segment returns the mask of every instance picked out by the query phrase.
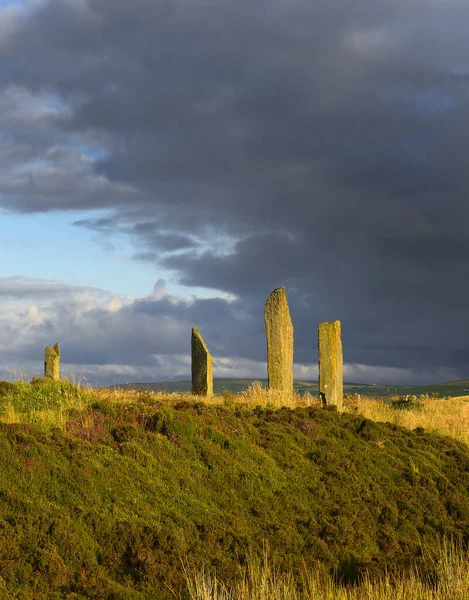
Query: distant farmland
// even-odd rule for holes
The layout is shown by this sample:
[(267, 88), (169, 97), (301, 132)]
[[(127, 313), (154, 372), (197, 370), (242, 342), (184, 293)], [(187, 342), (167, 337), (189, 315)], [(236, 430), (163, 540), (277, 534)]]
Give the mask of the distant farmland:
[[(422, 386), (403, 386), (356, 383), (344, 383), (344, 394), (359, 394), (363, 396), (378, 397), (388, 397), (392, 395), (408, 395), (435, 394), (454, 397), (469, 395), (469, 379)], [(140, 383), (129, 383), (111, 386), (112, 388), (154, 391), (181, 392), (191, 392), (191, 380), (177, 381), (150, 382)], [(223, 394), (224, 391), (232, 393), (239, 393), (247, 389), (255, 381), (259, 381), (267, 388), (267, 379), (256, 380), (252, 379), (221, 379), (214, 379), (214, 393), (218, 395)], [(294, 382), (294, 387), (300, 394), (309, 393), (313, 395), (318, 395), (318, 381), (311, 381), (299, 380)]]

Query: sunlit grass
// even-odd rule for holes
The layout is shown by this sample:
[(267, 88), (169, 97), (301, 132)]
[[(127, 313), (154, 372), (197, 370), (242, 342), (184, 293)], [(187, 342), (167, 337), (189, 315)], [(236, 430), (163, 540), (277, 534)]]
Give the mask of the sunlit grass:
[(351, 396), (345, 403), (345, 411), (350, 412), (357, 412), (367, 418), (379, 422), (387, 422), (410, 429), (414, 429), (420, 427), (432, 432), (452, 437), (469, 444), (469, 397), (453, 398), (438, 398), (426, 396), (418, 396), (408, 409), (397, 407), (380, 399), (370, 398), (362, 398), (358, 396)]
[(287, 406), (291, 408), (319, 405), (318, 400), (309, 394), (301, 396), (297, 392), (287, 395), (277, 390), (270, 390), (262, 386), (261, 382), (255, 382), (244, 392), (237, 394), (226, 391), (221, 395), (209, 397), (195, 396), (188, 393), (170, 393), (163, 391), (155, 392), (127, 390), (112, 388), (93, 389), (85, 382), (74, 382), (64, 378), (59, 381), (40, 380), (30, 383), (20, 380), (13, 383), (0, 381), (0, 422), (34, 424), (47, 429), (55, 427), (65, 430), (71, 412), (81, 414), (78, 418), (84, 427), (93, 425), (87, 422), (92, 416), (88, 408), (96, 402), (108, 402), (118, 405), (132, 404), (141, 400), (152, 404), (164, 403), (170, 406), (181, 402), (200, 403), (211, 405), (240, 406), (253, 407), (258, 406), (276, 408)]
[(264, 552), (262, 560), (254, 554), (250, 556), (244, 576), (229, 588), (215, 576), (204, 571), (191, 571), (190, 567), (185, 567), (186, 580), (191, 600), (467, 600), (469, 596), (469, 557), (460, 544), (444, 541), (440, 546), (438, 554), (433, 557), (434, 570), (431, 577), (423, 576), (415, 566), (406, 573), (386, 572), (373, 579), (366, 575), (355, 585), (343, 585), (319, 563), (314, 570), (305, 569), (298, 580), (289, 573), (283, 572), (273, 566), (269, 558), (268, 552)]
[(308, 393), (301, 395), (295, 391), (291, 394), (286, 394), (280, 390), (270, 389), (262, 385), (259, 381), (254, 381), (248, 388), (236, 397), (236, 402), (243, 402), (248, 405), (254, 406), (258, 405), (263, 406), (268, 406), (276, 408), (284, 406), (291, 408), (319, 405), (319, 399)]
[(0, 382), (0, 422), (7, 423), (22, 423), (35, 424), (44, 428), (57, 427), (64, 429), (67, 418), (67, 413), (71, 410), (84, 411), (94, 400), (94, 392), (88, 386), (62, 379), (60, 382), (39, 380), (33, 383), (18, 381), (14, 383)]
[[(209, 489), (215, 491), (235, 524), (244, 518), (242, 510), (229, 513), (248, 489), (249, 508), (262, 506), (274, 511), (272, 488), (284, 494), (277, 506), (286, 506), (290, 486), (302, 481), (301, 463), (312, 477), (329, 476), (322, 505), (315, 494), (322, 481), (314, 479), (311, 497), (303, 486), (295, 494), (295, 508), (279, 512), (275, 522), (285, 527), (285, 553), (294, 547), (288, 534), (296, 527), (288, 520), (300, 506), (307, 516), (331, 510), (331, 490), (338, 494), (334, 504), (343, 507), (341, 531), (355, 539), (344, 519), (355, 520), (355, 508), (347, 500), (356, 496), (355, 486), (365, 468), (376, 467), (373, 480), (378, 481), (389, 465), (398, 464), (401, 479), (407, 487), (391, 492), (401, 501), (401, 489), (416, 494), (415, 505), (437, 521), (445, 506), (431, 514), (428, 506), (420, 506), (425, 477), (419, 492), (407, 483), (410, 476), (418, 479), (419, 467), (429, 478), (434, 476), (433, 464), (419, 463), (417, 454), (403, 460), (398, 451), (389, 464), (389, 452), (376, 451), (386, 445), (386, 434), (397, 440), (418, 436), (368, 422), (364, 437), (360, 435), (361, 419), (319, 411), (320, 401), (314, 396), (268, 390), (257, 381), (241, 394), (227, 392), (208, 398), (182, 393), (92, 389), (86, 382), (60, 381), (0, 383), (0, 422), (11, 424), (24, 423), (35, 427), (5, 427), (5, 435), (37, 435), (37, 429), (61, 429), (65, 435), (55, 432), (52, 439), (73, 442), (90, 461), (79, 459), (80, 453), (74, 449), (67, 460), (76, 460), (74, 476), (81, 478), (83, 470), (104, 457), (106, 466), (112, 458), (113, 470), (92, 468), (80, 485), (94, 476), (96, 484), (90, 487), (87, 506), (92, 506), (113, 488), (116, 472), (132, 491), (129, 514), (147, 514), (167, 485), (173, 485), (164, 503), (164, 511), (179, 494), (187, 499), (178, 509), (189, 513), (178, 534), (183, 540), (183, 530), (191, 520), (205, 524), (198, 478), (193, 496), (183, 486), (191, 486), (198, 472), (213, 481)], [(355, 586), (345, 587), (322, 565), (305, 568), (302, 575), (279, 570), (266, 552), (261, 558), (253, 554), (245, 567), (237, 564), (228, 587), (218, 580), (213, 570), (193, 570), (185, 564), (189, 597), (199, 600), (392, 600), (469, 600), (469, 558), (463, 549), (446, 541), (438, 554), (425, 560), (425, 575), (410, 564), (407, 572), (383, 571), (372, 578), (365, 573)], [(432, 398), (428, 396), (384, 402), (378, 399), (347, 396), (343, 411), (377, 421), (388, 422), (410, 429), (420, 427), (469, 443), (469, 398)], [(205, 547), (198, 551), (198, 566), (219, 564), (225, 544), (226, 516), (213, 511), (211, 526), (217, 525), (219, 538), (213, 543), (213, 561), (203, 562)], [(42, 464), (29, 456), (29, 439), (17, 447), (23, 453), (17, 485), (24, 485)], [(142, 533), (141, 549), (151, 573), (176, 543), (173, 539), (153, 564), (153, 548)], [(441, 444), (460, 446), (452, 441), (421, 435), (422, 443), (439, 457)], [(358, 475), (354, 479), (343, 471), (343, 465), (353, 453)], [(62, 456), (53, 446), (44, 458), (59, 469)], [(387, 502), (391, 493), (390, 476), (376, 493), (381, 498), (382, 489)], [(143, 495), (156, 476), (162, 478), (149, 500)], [(48, 465), (36, 480), (38, 494), (51, 470)], [(327, 548), (344, 546), (344, 536), (329, 539)], [(459, 466), (445, 476), (450, 482), (461, 475)], [(269, 409), (311, 407), (317, 410), (279, 411)], [(139, 469), (140, 484), (133, 487), (135, 464)], [(161, 512), (148, 517), (149, 528), (161, 517)], [(37, 446), (47, 448), (48, 436), (41, 435)], [(298, 555), (297, 569), (310, 550), (302, 550)], [(466, 484), (462, 477), (461, 498), (467, 498)], [(369, 530), (380, 529), (374, 514)], [(267, 527), (255, 543), (271, 534)], [(374, 553), (374, 560), (381, 560), (381, 548)], [(120, 486), (116, 497), (125, 504)], [(110, 512), (109, 523), (115, 523), (115, 514)], [(249, 532), (243, 531), (238, 537), (242, 541)], [(417, 533), (408, 536), (411, 542), (418, 538)], [(147, 568), (143, 558), (138, 568)], [(413, 549), (409, 561), (418, 556)], [(451, 502), (458, 497), (447, 493)], [(390, 519), (390, 532), (396, 525)], [(282, 488), (283, 477), (289, 484)]]
[(103, 388), (92, 391), (96, 400), (107, 400), (119, 403), (132, 402), (143, 397), (152, 399), (156, 402), (163, 401), (171, 403), (184, 402), (202, 402), (209, 405), (221, 404), (226, 405), (240, 405), (250, 407), (260, 406), (265, 407), (278, 408), (285, 406), (292, 408), (314, 406), (320, 406), (319, 399), (308, 393), (301, 395), (296, 391), (291, 394), (286, 394), (282, 391), (269, 389), (263, 386), (261, 382), (255, 380), (247, 389), (239, 393), (233, 393), (227, 390), (222, 394), (208, 397), (200, 396), (195, 396), (189, 393), (180, 392), (125, 390), (117, 388)]
[[(278, 408), (285, 406), (293, 409), (299, 407), (320, 407), (319, 398), (308, 393), (301, 395), (295, 391), (291, 394), (266, 388), (258, 381), (251, 384), (247, 390), (237, 394), (226, 391), (222, 394), (209, 397), (194, 396), (189, 393), (170, 393), (163, 391), (155, 392), (124, 390), (117, 388), (92, 389), (86, 382), (75, 382), (64, 379), (58, 382), (41, 380), (35, 383), (29, 383), (19, 380), (14, 383), (0, 382), (0, 422), (9, 423), (30, 423), (48, 428), (53, 427), (65, 428), (70, 411), (82, 411), (86, 420), (86, 409), (94, 403), (103, 401), (115, 404), (132, 404), (144, 398), (146, 402), (172, 404), (180, 402), (203, 403), (210, 405), (221, 404), (227, 406), (263, 407)], [(345, 398), (343, 411), (362, 415), (367, 418), (379, 422), (387, 422), (410, 429), (420, 427), (433, 432), (450, 436), (469, 444), (469, 397), (455, 398), (440, 398), (421, 396), (417, 398), (406, 407), (406, 403), (391, 402), (376, 398), (353, 395)]]
[[(448, 435), (469, 444), (469, 397), (459, 398), (420, 396), (406, 409), (405, 405), (399, 408), (399, 403), (385, 402), (380, 398), (354, 396), (346, 397), (344, 404), (344, 412), (357, 413), (371, 420), (379, 422), (387, 422), (410, 429), (421, 427), (429, 431), (444, 435)], [(112, 389), (93, 390), (92, 395), (95, 400), (104, 399), (119, 403), (131, 402), (143, 396), (161, 402), (175, 403), (183, 401), (190, 402), (203, 402), (207, 404), (242, 405), (248, 407), (258, 406), (275, 408), (288, 407), (293, 409), (299, 407), (321, 407), (319, 398), (308, 393), (301, 395), (295, 391), (288, 396), (283, 392), (266, 388), (258, 381), (254, 381), (245, 392), (234, 394), (227, 391), (224, 394), (207, 398), (193, 395), (187, 393), (147, 392)]]

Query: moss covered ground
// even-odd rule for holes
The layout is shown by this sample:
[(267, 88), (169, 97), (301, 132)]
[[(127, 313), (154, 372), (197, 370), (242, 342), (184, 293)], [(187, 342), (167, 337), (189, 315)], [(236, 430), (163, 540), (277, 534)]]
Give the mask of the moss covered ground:
[[(342, 582), (354, 582), (364, 573), (382, 573), (384, 568), (404, 571), (415, 564), (431, 577), (435, 567), (431, 549), (437, 554), (443, 539), (469, 540), (469, 449), (461, 442), (420, 429), (410, 431), (391, 424), (373, 422), (358, 414), (340, 414), (315, 407), (281, 408), (244, 406), (227, 397), (223, 404), (157, 399), (146, 393), (134, 394), (131, 401), (94, 400), (90, 395), (81, 407), (71, 385), (59, 386), (39, 394), (40, 383), (29, 391), (48, 402), (55, 394), (68, 400), (60, 427), (29, 422), (0, 423), (0, 598), (34, 599), (157, 600), (188, 597), (183, 565), (215, 573), (226, 583), (239, 579), (249, 554), (267, 546), (279, 569), (294, 573), (320, 562)], [(0, 388), (1, 413), (27, 397), (27, 385)]]

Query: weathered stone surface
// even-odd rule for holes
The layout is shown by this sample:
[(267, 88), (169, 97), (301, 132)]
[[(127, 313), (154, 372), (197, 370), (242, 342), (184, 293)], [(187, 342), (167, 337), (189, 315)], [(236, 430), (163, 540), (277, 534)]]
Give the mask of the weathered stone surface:
[(265, 323), (267, 343), (267, 359), (268, 387), (271, 389), (277, 389), (289, 393), (293, 393), (293, 345), (294, 331), (290, 316), (285, 287), (283, 286), (274, 290), (267, 299), (264, 310)]
[(60, 348), (58, 342), (52, 348), (47, 345), (45, 349), (44, 372), (44, 379), (50, 379), (58, 381), (60, 378)]
[(196, 395), (213, 396), (212, 357), (200, 333), (196, 327), (193, 326), (191, 340), (191, 358), (192, 380), (192, 394)]
[(318, 325), (318, 356), (319, 378), (319, 390), (322, 406), (335, 406), (339, 412), (342, 410), (343, 400), (343, 361), (340, 320), (331, 322), (323, 322)]

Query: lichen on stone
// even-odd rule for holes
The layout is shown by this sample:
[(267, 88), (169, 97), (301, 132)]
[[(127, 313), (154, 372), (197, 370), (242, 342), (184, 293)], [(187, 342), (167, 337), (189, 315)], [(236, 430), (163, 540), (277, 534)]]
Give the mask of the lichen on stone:
[(198, 329), (193, 326), (191, 340), (191, 359), (192, 381), (192, 394), (196, 395), (211, 396), (213, 395), (212, 357)]
[(60, 378), (60, 348), (57, 342), (53, 347), (47, 346), (45, 347), (44, 370), (44, 379), (46, 379), (58, 381)]
[(341, 412), (343, 403), (343, 361), (340, 320), (331, 322), (323, 322), (318, 325), (318, 358), (319, 380), (319, 392), (321, 401), (323, 406), (333, 406)]
[(293, 393), (293, 373), (294, 331), (290, 316), (285, 287), (283, 286), (274, 290), (267, 299), (264, 310), (267, 345), (267, 360), (268, 388), (281, 390), (287, 393)]

